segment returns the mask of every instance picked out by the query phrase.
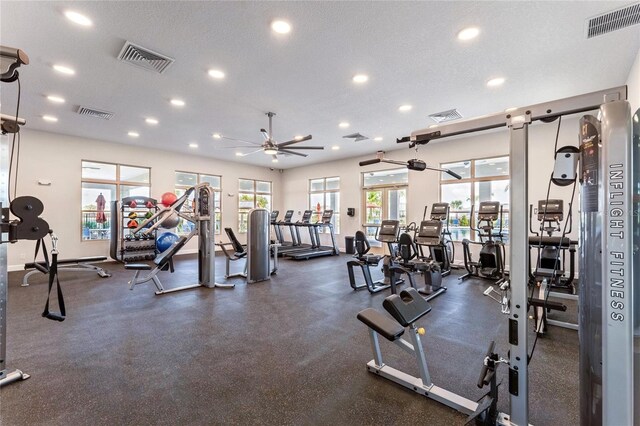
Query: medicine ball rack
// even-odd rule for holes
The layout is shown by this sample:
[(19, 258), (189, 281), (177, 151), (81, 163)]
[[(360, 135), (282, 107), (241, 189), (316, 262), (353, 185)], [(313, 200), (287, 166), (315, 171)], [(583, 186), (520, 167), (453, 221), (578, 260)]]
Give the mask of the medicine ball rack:
[[(113, 218), (111, 230), (111, 235), (110, 256), (115, 260), (123, 263), (154, 259), (157, 253), (156, 243), (157, 233), (156, 229), (151, 234), (133, 233), (138, 223), (142, 223), (149, 212), (154, 214), (159, 210), (156, 199), (140, 196), (124, 197), (120, 202), (114, 200), (111, 204), (111, 217)], [(129, 226), (134, 220), (135, 226)]]

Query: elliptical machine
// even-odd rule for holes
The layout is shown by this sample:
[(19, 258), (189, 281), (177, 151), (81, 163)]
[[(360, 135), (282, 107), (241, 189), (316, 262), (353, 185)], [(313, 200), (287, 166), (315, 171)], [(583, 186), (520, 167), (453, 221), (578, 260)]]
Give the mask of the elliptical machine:
[[(462, 242), (465, 268), (468, 272), (458, 279), (464, 280), (472, 276), (497, 281), (498, 284), (505, 280), (504, 258), (506, 256), (502, 230), (503, 224), (503, 209), (499, 201), (482, 201), (479, 206), (477, 218), (477, 226), (475, 229), (470, 222), (470, 229), (476, 232), (480, 241), (476, 242), (465, 238)], [(472, 261), (471, 244), (481, 245), (478, 261)], [(499, 228), (498, 232), (494, 232), (496, 221), (499, 221)], [(470, 217), (474, 219), (474, 207), (472, 204)]]
[[(420, 258), (430, 260), (436, 262), (439, 266), (442, 277), (449, 275), (451, 271), (451, 266), (454, 260), (455, 253), (455, 249), (449, 227), (449, 203), (433, 203), (428, 221), (427, 218), (427, 205), (425, 207), (422, 221), (414, 238)], [(434, 234), (437, 230), (438, 234)]]

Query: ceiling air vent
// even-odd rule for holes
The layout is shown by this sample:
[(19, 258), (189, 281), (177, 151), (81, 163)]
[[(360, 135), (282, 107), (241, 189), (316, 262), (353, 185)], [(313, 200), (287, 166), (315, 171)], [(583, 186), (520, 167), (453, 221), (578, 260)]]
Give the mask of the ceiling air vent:
[(619, 8), (615, 10), (586, 19), (586, 38), (592, 38), (598, 36), (640, 23), (640, 3), (636, 3), (631, 5)]
[(118, 56), (118, 60), (155, 72), (162, 74), (174, 61), (174, 59), (127, 41), (124, 45)]
[(449, 110), (429, 115), (429, 117), (437, 123), (441, 123), (450, 121), (462, 118), (462, 115), (455, 109)]
[(80, 106), (77, 111), (79, 115), (83, 115), (102, 119), (107, 120), (111, 119), (114, 115), (114, 113), (106, 111), (96, 109), (82, 106)]

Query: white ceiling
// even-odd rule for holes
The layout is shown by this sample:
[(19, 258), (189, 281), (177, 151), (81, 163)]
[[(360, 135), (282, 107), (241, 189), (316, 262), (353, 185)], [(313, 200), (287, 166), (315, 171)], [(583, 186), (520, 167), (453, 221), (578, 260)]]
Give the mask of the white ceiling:
[[(262, 142), (258, 130), (268, 124), (264, 112), (275, 111), (274, 136), (279, 142), (311, 133), (314, 140), (302, 144), (326, 146), (325, 151), (311, 151), (308, 158), (282, 157), (276, 167), (284, 168), (398, 148), (394, 140), (433, 123), (426, 115), (453, 108), (470, 117), (624, 84), (640, 45), (640, 25), (587, 40), (584, 34), (584, 19), (619, 7), (630, 2), (326, 2), (148, 2), (121, 1), (67, 2), (3, 1), (0, 7), (0, 44), (23, 49), (32, 62), (21, 69), (22, 97), (20, 115), (28, 120), (27, 128), (194, 154), (187, 144), (198, 142), (197, 155), (274, 167), (269, 156), (259, 153), (239, 159), (233, 149), (217, 149), (235, 144), (211, 138), (215, 131), (230, 137)], [(168, 55), (177, 61), (161, 76), (115, 60), (126, 40)], [(116, 113), (110, 121), (76, 115), (79, 104)], [(15, 113), (16, 87), (2, 85), (2, 113)], [(71, 8), (93, 19), (93, 27), (85, 28), (69, 22), (62, 13)], [(482, 29), (479, 38), (465, 43), (456, 40), (457, 31), (471, 24)], [(270, 29), (271, 20), (282, 17), (293, 25), (290, 35), (276, 35)], [(354, 132), (383, 137), (383, 142), (346, 140), (341, 136)], [(75, 76), (64, 76), (51, 69), (53, 63), (65, 63), (77, 70)], [(228, 77), (214, 81), (206, 74), (209, 68), (223, 69)], [(496, 76), (507, 78), (500, 88), (486, 88), (485, 81)], [(365, 85), (355, 85), (350, 78), (361, 71), (371, 77)], [(67, 103), (57, 106), (46, 99), (49, 94), (63, 95)], [(171, 107), (168, 100), (175, 97), (187, 102), (184, 108)], [(161, 122), (152, 128), (143, 121), (150, 115)], [(57, 124), (43, 121), (44, 113), (59, 117)], [(409, 113), (398, 112), (398, 106), (409, 103), (414, 107)], [(140, 138), (132, 139), (126, 135), (131, 129), (140, 133)], [(342, 120), (352, 124), (347, 130), (337, 127)]]

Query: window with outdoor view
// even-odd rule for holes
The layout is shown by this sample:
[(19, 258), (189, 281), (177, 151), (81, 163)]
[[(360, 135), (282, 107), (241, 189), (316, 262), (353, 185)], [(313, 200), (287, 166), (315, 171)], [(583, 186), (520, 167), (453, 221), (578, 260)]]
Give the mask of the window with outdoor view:
[(363, 224), (367, 236), (370, 240), (374, 240), (379, 226), (382, 220), (399, 220), (401, 225), (405, 225), (407, 220), (407, 199), (408, 177), (408, 169), (403, 168), (363, 173)]
[(150, 193), (150, 168), (90, 161), (82, 161), (81, 186), (82, 195), (81, 208), (81, 233), (83, 241), (104, 240), (110, 240), (111, 217), (110, 210), (112, 202), (130, 196), (143, 196), (148, 197)]
[[(312, 222), (320, 221), (322, 216), (323, 211), (328, 209), (333, 210), (332, 222), (335, 234), (339, 234), (339, 227), (340, 223), (339, 219), (340, 199), (340, 177), (326, 177), (328, 178), (309, 179), (309, 209), (313, 211)], [(328, 233), (330, 229), (324, 229), (323, 232)]]
[(459, 181), (445, 173), (441, 173), (440, 182), (440, 201), (450, 203), (450, 213), (449, 226), (454, 240), (461, 240), (465, 238), (474, 240), (475, 236), (470, 227), (476, 227), (475, 218), (471, 217), (472, 199), (474, 208), (474, 217), (480, 201), (499, 201), (503, 207), (503, 213), (502, 222), (496, 221), (496, 232), (502, 225), (502, 231), (505, 236), (505, 241), (508, 241), (509, 195), (509, 156), (492, 158), (476, 159), (441, 164), (442, 168), (449, 169), (463, 177)]
[(238, 232), (242, 233), (246, 233), (248, 228), (248, 212), (254, 208), (264, 208), (271, 211), (272, 191), (272, 183), (268, 181), (264, 181), (248, 179), (239, 179), (238, 204)]
[[(211, 187), (214, 191), (215, 229), (215, 234), (221, 234), (221, 196), (222, 192), (221, 180), (221, 176), (212, 175), (189, 172), (175, 171), (175, 194), (179, 197), (183, 195), (185, 191), (196, 184), (208, 182)], [(177, 235), (187, 235), (194, 229), (195, 224), (180, 218), (176, 229)], [(183, 208), (191, 208), (194, 195), (192, 194)]]

